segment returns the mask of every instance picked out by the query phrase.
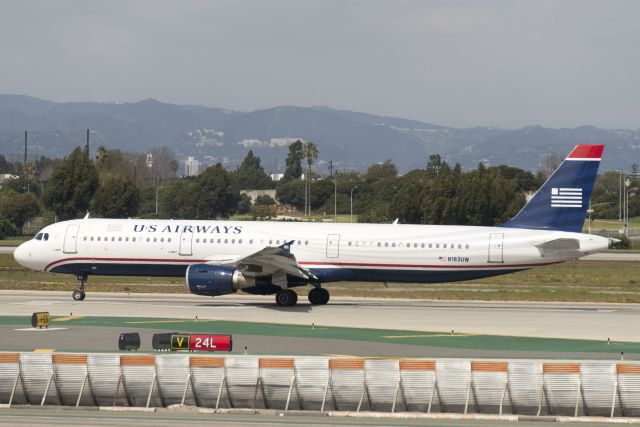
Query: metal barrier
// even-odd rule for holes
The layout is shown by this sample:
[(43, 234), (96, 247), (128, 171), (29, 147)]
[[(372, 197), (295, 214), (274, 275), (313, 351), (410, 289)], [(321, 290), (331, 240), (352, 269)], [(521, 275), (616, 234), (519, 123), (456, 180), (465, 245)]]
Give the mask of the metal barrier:
[(30, 353), (0, 353), (0, 403), (9, 406), (19, 404), (39, 405), (160, 407), (172, 405), (185, 405), (220, 409), (224, 408), (275, 409), (281, 410), (406, 412), (480, 414), (630, 417), (640, 415), (640, 363), (591, 361), (573, 362), (522, 360), (500, 361), (457, 359), (374, 359), (352, 358), (232, 356), (218, 357), (184, 354), (146, 355)]

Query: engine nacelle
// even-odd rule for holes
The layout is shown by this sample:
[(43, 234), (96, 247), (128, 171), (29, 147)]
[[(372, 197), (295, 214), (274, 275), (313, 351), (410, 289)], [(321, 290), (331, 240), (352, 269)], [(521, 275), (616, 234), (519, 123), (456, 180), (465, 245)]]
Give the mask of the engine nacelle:
[(209, 296), (219, 296), (233, 293), (240, 289), (255, 286), (255, 280), (251, 278), (247, 278), (239, 271), (229, 267), (216, 266), (205, 264), (193, 264), (188, 267), (186, 273), (186, 285), (189, 292), (200, 295)]

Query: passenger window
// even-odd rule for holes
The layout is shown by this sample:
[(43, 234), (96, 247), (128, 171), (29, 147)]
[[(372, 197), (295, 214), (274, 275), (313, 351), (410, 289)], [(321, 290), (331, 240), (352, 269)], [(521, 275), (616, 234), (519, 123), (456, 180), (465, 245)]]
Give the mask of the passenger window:
[(421, 243), (421, 248), (425, 248), (425, 243)]
[(305, 241), (305, 245), (308, 245), (308, 241)]
[(153, 242), (157, 242), (157, 238), (155, 236), (153, 239)]
[(87, 241), (87, 236), (84, 236), (83, 240), (86, 241)]
[(90, 238), (90, 241), (94, 241), (94, 237), (92, 235)]
[(164, 238), (160, 238), (160, 242), (164, 242)]
[(199, 243), (199, 237), (198, 240), (197, 238), (195, 242), (198, 243)]
[(97, 241), (101, 241), (101, 237), (99, 235), (97, 238)]
[(122, 237), (118, 237), (118, 241), (121, 242), (122, 241)]
[(298, 245), (301, 245), (301, 241), (299, 239), (297, 242)]
[(272, 244), (272, 240), (269, 240), (269, 244), (271, 245)]
[(458, 244), (458, 249), (462, 249), (462, 244)]
[(167, 241), (168, 242), (170, 243), (171, 242), (171, 238), (168, 238)]
[(253, 244), (253, 239), (250, 239), (249, 244)]
[(136, 237), (133, 237), (132, 240), (132, 242), (136, 242)]
[(232, 239), (231, 242), (233, 244), (235, 244), (235, 239)]
[(439, 244), (437, 244), (435, 245), (436, 249), (439, 249)]
[(150, 242), (150, 238), (148, 236), (146, 239), (147, 242)]
[(469, 244), (466, 244), (465, 248), (468, 249), (469, 249)]
[(239, 239), (238, 242), (238, 244), (242, 244), (242, 239)]
[(388, 242), (384, 242), (384, 246), (387, 247), (389, 246)]
[(352, 244), (352, 243), (350, 240), (348, 243), (348, 246), (351, 246)]
[(125, 237), (125, 241), (128, 242), (129, 241), (129, 237)]

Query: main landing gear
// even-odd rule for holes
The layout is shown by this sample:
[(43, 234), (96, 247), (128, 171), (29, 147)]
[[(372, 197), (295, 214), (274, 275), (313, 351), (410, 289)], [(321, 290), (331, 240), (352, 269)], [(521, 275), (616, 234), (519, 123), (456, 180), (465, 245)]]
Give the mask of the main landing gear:
[(312, 305), (322, 305), (327, 304), (330, 298), (329, 292), (325, 289), (320, 287), (315, 287), (308, 293), (308, 299)]
[[(290, 289), (284, 289), (277, 292), (275, 298), (277, 305), (282, 306), (292, 306), (296, 304), (298, 299), (298, 296), (296, 292)], [(313, 288), (308, 295), (309, 302), (313, 305), (322, 305), (327, 304), (330, 298), (329, 292), (325, 289), (318, 286)]]
[(78, 274), (77, 277), (78, 285), (78, 289), (74, 291), (72, 295), (73, 299), (77, 301), (81, 301), (85, 299), (86, 294), (85, 293), (85, 285), (87, 281), (88, 277), (86, 274)]

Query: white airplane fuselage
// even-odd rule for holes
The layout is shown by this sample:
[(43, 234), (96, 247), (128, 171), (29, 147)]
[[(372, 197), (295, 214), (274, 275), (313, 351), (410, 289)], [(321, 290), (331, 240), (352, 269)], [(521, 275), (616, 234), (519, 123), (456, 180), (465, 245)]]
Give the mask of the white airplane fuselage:
[[(184, 276), (188, 266), (194, 264), (220, 265), (226, 261), (250, 255), (266, 247), (276, 247), (291, 241), (290, 251), (301, 266), (314, 273), (318, 282), (351, 281), (432, 283), (465, 280), (498, 275), (560, 262), (608, 249), (609, 240), (603, 237), (580, 233), (501, 227), (283, 222), (110, 219), (82, 219), (51, 224), (40, 231), (40, 239), (32, 239), (16, 249), (14, 256), (24, 266), (40, 271), (71, 274), (134, 276)], [(552, 244), (559, 241), (574, 242), (573, 247)]]

